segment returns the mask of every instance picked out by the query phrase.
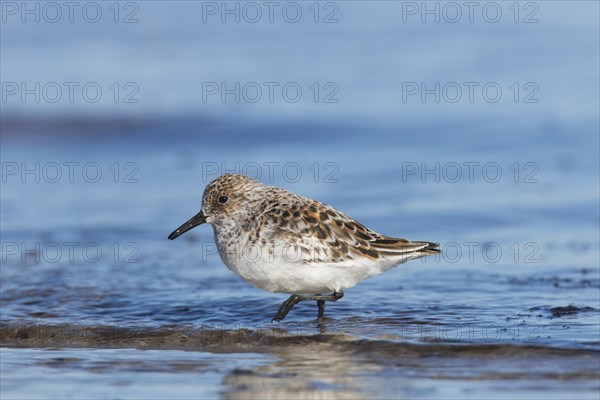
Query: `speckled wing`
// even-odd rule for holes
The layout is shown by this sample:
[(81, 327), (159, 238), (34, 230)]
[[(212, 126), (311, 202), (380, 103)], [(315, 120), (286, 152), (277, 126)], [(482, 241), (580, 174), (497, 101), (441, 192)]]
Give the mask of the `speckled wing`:
[(396, 265), (408, 260), (438, 253), (438, 244), (429, 242), (415, 242), (400, 238), (394, 238), (379, 234), (328, 205), (276, 188), (272, 190), (285, 192), (285, 196), (275, 195), (265, 204), (264, 213), (261, 217), (263, 234), (268, 232), (269, 240), (283, 241), (290, 246), (296, 246), (302, 253), (302, 262), (313, 264), (322, 264), (343, 263), (354, 260), (389, 261), (389, 265)]

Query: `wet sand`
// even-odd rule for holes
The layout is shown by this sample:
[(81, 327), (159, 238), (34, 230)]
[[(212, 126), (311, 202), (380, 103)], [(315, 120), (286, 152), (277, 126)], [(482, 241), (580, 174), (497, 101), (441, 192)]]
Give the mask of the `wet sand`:
[[(1, 328), (2, 346), (2, 372), (11, 377), (11, 363), (26, 363), (25, 371), (42, 367), (64, 373), (72, 370), (114, 380), (123, 379), (122, 386), (143, 386), (147, 376), (156, 373), (171, 376), (190, 374), (199, 377), (212, 373), (221, 374), (220, 393), (223, 398), (396, 398), (400, 395), (415, 398), (475, 398), (479, 396), (498, 398), (530, 397), (543, 391), (551, 394), (550, 398), (576, 394), (578, 398), (593, 398), (593, 392), (599, 388), (598, 350), (561, 349), (537, 345), (444, 343), (401, 343), (383, 340), (362, 339), (341, 333), (328, 333), (327, 322), (304, 325), (304, 330), (317, 329), (315, 334), (301, 334), (297, 325), (291, 330), (275, 326), (270, 329), (252, 330), (201, 329), (165, 327), (154, 329), (128, 329), (112, 326), (28, 325), (5, 325)], [(205, 398), (207, 388), (203, 387), (191, 398)], [(185, 390), (174, 390), (169, 394), (188, 398)], [(145, 359), (148, 350), (157, 358)], [(13, 395), (26, 392), (17, 390), (8, 392)], [(17, 349), (44, 349), (21, 352)], [(39, 355), (28, 361), (28, 355)], [(97, 354), (105, 354), (100, 362)], [(139, 354), (131, 349), (145, 350)]]

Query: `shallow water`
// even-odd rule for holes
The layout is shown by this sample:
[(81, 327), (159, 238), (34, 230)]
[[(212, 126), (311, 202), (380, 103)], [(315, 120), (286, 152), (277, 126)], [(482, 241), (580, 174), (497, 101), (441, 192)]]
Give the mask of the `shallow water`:
[[(1, 206), (2, 264), (0, 271), (0, 398), (39, 398), (509, 398), (597, 398), (600, 361), (600, 276), (598, 115), (597, 76), (597, 2), (570, 2), (567, 14), (561, 2), (539, 2), (541, 24), (395, 24), (396, 2), (342, 3), (339, 25), (193, 24), (195, 1), (166, 7), (162, 2), (141, 3), (141, 22), (135, 26), (2, 24), (2, 80), (127, 81), (135, 71), (142, 101), (136, 104), (7, 102), (0, 111), (2, 174)], [(316, 304), (298, 304), (281, 324), (270, 321), (286, 295), (261, 292), (226, 270), (215, 251), (211, 228), (203, 225), (172, 242), (165, 237), (198, 210), (202, 191), (209, 180), (224, 172), (240, 172), (330, 204), (383, 234), (440, 242), (443, 254), (409, 262), (347, 290), (342, 300), (327, 304), (324, 321), (316, 322)], [(198, 80), (335, 80), (340, 86), (340, 103), (206, 104), (199, 101)], [(533, 79), (541, 86), (539, 103), (403, 103), (398, 89), (405, 80), (522, 82)], [(100, 63), (90, 43), (117, 57)]]
[[(482, 392), (493, 392), (495, 398), (531, 397), (541, 389), (551, 391), (549, 398), (559, 399), (574, 395), (580, 398), (594, 398), (594, 391), (598, 391), (597, 374), (593, 372), (596, 361), (593, 353), (510, 346), (501, 347), (491, 346), (478, 349), (445, 346), (394, 346), (386, 342), (358, 342), (345, 338), (328, 338), (322, 337), (287, 340), (259, 346), (266, 353), (246, 353), (243, 345), (232, 347), (229, 353), (214, 353), (199, 351), (115, 349), (2, 349), (1, 369), (4, 382), (3, 391), (12, 398), (80, 398), (82, 392), (89, 398), (107, 398), (118, 392), (120, 397), (170, 398), (176, 385), (178, 398), (210, 398), (219, 395), (224, 398), (395, 398), (399, 396), (415, 398), (477, 398)], [(25, 383), (34, 379), (37, 387), (33, 390)]]
[[(383, 233), (439, 241), (446, 250), (442, 256), (413, 261), (347, 290), (343, 299), (327, 305), (325, 321), (316, 323), (316, 304), (299, 304), (281, 324), (269, 322), (286, 295), (265, 293), (250, 286), (227, 270), (213, 251), (211, 227), (201, 227), (172, 242), (165, 239), (169, 232), (197, 210), (203, 185), (201, 161), (186, 149), (195, 146), (211, 157), (245, 161), (248, 147), (223, 150), (223, 139), (180, 134), (180, 138), (166, 137), (166, 123), (121, 138), (116, 131), (110, 144), (93, 135), (83, 138), (55, 136), (41, 148), (30, 148), (29, 139), (48, 140), (42, 136), (4, 135), (2, 150), (21, 160), (70, 160), (69, 154), (78, 154), (77, 160), (99, 160), (104, 167), (133, 160), (139, 167), (138, 183), (90, 182), (24, 183), (4, 185), (2, 207), (4, 247), (2, 274), (2, 398), (105, 398), (119, 392), (119, 397), (190, 398), (314, 398), (482, 398), (539, 398), (595, 398), (598, 390), (600, 287), (596, 230), (597, 215), (585, 189), (547, 195), (560, 173), (580, 178), (590, 171), (578, 163), (568, 174), (553, 165), (554, 155), (548, 153), (540, 164), (545, 179), (530, 187), (503, 181), (490, 188), (487, 182), (427, 185), (420, 182), (387, 182), (375, 161), (356, 168), (357, 151), (350, 148), (334, 157), (339, 168), (337, 183), (314, 182), (310, 177), (295, 183), (280, 179), (273, 183), (331, 203)], [(262, 126), (245, 126), (239, 137), (260, 135)], [(97, 155), (119, 143), (123, 153), (112, 150), (109, 162)], [(533, 200), (547, 198), (554, 220)], [(313, 152), (313, 160), (328, 160), (325, 150)], [(503, 210), (494, 212), (480, 205), (486, 201)], [(15, 254), (5, 243), (23, 244)], [(557, 233), (568, 219), (573, 228)], [(487, 199), (491, 188), (503, 194)], [(33, 378), (35, 389), (20, 383)], [(93, 151), (84, 144), (98, 138)], [(465, 198), (454, 185), (472, 193)], [(426, 192), (441, 193), (429, 200)]]

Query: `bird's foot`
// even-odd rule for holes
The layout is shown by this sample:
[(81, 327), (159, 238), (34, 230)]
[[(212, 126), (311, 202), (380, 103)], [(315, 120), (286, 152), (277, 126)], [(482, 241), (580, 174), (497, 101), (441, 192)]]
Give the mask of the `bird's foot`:
[(282, 321), (292, 308), (298, 303), (302, 301), (315, 300), (317, 301), (318, 311), (318, 318), (322, 318), (324, 314), (325, 306), (325, 301), (336, 301), (342, 298), (344, 294), (342, 290), (333, 293), (329, 295), (291, 295), (280, 307), (277, 313), (271, 321)]

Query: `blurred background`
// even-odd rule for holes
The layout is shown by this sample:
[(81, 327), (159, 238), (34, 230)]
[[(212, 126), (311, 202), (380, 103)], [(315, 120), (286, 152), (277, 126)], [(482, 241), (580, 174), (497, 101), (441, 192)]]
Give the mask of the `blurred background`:
[[(1, 321), (3, 325), (3, 398), (80, 396), (94, 398), (120, 393), (124, 397), (285, 397), (294, 391), (296, 397), (477, 397), (491, 396), (596, 398), (600, 319), (599, 156), (599, 4), (588, 1), (413, 2), (409, 1), (311, 1), (288, 2), (202, 1), (107, 1), (85, 2), (0, 1), (1, 159)], [(409, 263), (347, 291), (344, 301), (328, 306), (329, 319), (319, 332), (345, 335), (345, 341), (305, 351), (285, 343), (264, 349), (264, 340), (240, 341), (248, 357), (203, 353), (151, 353), (63, 350), (61, 355), (12, 348), (24, 345), (20, 329), (35, 327), (38, 341), (26, 347), (48, 347), (52, 342), (40, 327), (119, 327), (119, 332), (144, 335), (147, 329), (193, 337), (201, 327), (256, 330), (268, 323), (285, 296), (260, 292), (229, 272), (216, 255), (210, 227), (202, 227), (171, 243), (165, 236), (199, 210), (202, 192), (207, 182), (226, 172), (239, 172), (330, 204), (382, 234), (441, 243), (443, 255)], [(316, 330), (314, 305), (297, 306), (288, 322)], [(97, 345), (78, 334), (69, 339), (80, 347), (118, 347), (112, 335)], [(468, 358), (458, 357), (440, 343), (461, 344), (471, 352)], [(392, 347), (384, 356), (368, 345), (372, 340)], [(499, 348), (495, 364), (485, 360), (492, 344)], [(178, 392), (157, 388), (169, 382), (179, 382)], [(433, 364), (418, 359), (433, 352), (439, 357)], [(517, 346), (522, 362), (515, 366), (512, 346)], [(236, 353), (241, 348), (219, 347), (220, 353)], [(189, 349), (165, 339), (161, 346)], [(351, 383), (358, 376), (366, 377), (364, 387)], [(48, 379), (48, 372), (62, 372), (61, 379)], [(108, 389), (87, 385), (90, 380), (108, 385)], [(342, 369), (331, 369), (328, 360), (337, 360)], [(387, 373), (398, 379), (383, 385)], [(145, 347), (135, 340), (125, 347)], [(43, 382), (44, 392), (29, 382)]]

